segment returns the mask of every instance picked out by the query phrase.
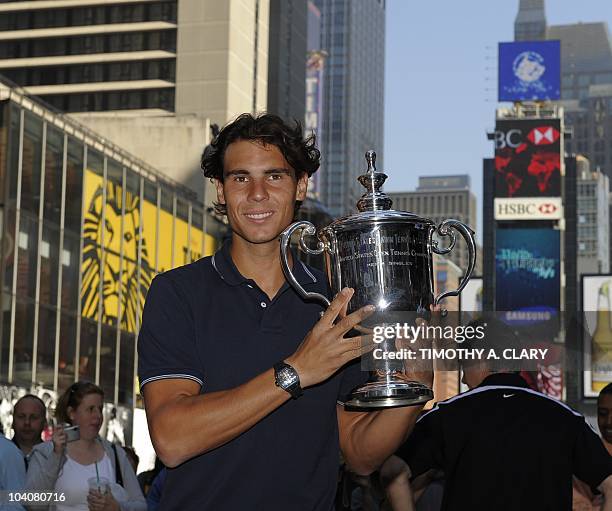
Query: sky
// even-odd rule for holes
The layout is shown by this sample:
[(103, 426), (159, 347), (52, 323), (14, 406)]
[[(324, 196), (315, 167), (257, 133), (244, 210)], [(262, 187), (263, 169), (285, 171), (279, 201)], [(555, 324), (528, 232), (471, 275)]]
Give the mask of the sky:
[[(482, 193), (482, 158), (493, 156), (492, 142), (487, 140), (486, 133), (494, 130), (497, 86), (497, 42), (513, 41), (514, 20), (518, 11), (519, 0), (386, 0), (385, 86), (385, 111), (383, 169), (389, 177), (385, 186), (386, 191), (404, 191), (416, 189), (419, 175), (470, 174), (473, 191), (478, 199), (478, 231), (482, 232), (481, 197)], [(568, 24), (580, 22), (605, 21), (612, 27), (612, 0), (545, 0), (548, 25)]]

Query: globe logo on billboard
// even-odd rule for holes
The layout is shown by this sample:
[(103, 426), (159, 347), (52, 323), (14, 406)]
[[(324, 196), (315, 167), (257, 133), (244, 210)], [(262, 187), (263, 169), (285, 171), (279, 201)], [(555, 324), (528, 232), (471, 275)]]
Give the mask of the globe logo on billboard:
[(538, 53), (531, 51), (526, 51), (517, 56), (513, 63), (513, 70), (515, 75), (518, 79), (526, 84), (534, 84), (539, 81), (545, 71), (544, 58)]
[(560, 99), (560, 41), (532, 41), (526, 42), (499, 43), (499, 64), (498, 101), (537, 101), (556, 100)]

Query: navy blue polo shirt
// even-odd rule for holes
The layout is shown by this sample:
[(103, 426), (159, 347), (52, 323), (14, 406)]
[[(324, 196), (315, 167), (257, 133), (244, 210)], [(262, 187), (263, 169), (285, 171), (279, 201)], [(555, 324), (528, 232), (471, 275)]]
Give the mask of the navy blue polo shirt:
[[(167, 378), (187, 378), (200, 383), (202, 393), (232, 389), (268, 370), (277, 362), (293, 354), (320, 316), (322, 305), (304, 302), (286, 282), (272, 301), (254, 282), (242, 276), (232, 262), (229, 241), (215, 255), (159, 275), (154, 279), (147, 296), (138, 343), (140, 387), (152, 381)], [(254, 426), (226, 444), (196, 457), (169, 471), (160, 510), (207, 510), (218, 511), (247, 509), (328, 511), (333, 508), (339, 461), (339, 446), (336, 404), (343, 400), (350, 390), (365, 379), (357, 362), (321, 384), (306, 389), (300, 398), (288, 401)], [(323, 274), (308, 267), (294, 257), (294, 275), (306, 290), (327, 294), (328, 286)]]
[(572, 474), (595, 489), (612, 471), (612, 459), (598, 436), (581, 415), (562, 402), (530, 389), (522, 376), (510, 373), (498, 373), (489, 376), (476, 388), (437, 404), (434, 408), (419, 418), (411, 435), (397, 453), (411, 468), (413, 478), (432, 469), (443, 470), (445, 478), (443, 500), (441, 509), (445, 511), (503, 511), (528, 510), (572, 511)]

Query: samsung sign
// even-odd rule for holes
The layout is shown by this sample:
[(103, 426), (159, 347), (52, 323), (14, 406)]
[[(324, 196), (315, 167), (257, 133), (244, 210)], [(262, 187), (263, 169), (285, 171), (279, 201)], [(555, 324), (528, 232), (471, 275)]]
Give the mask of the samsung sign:
[(563, 216), (563, 211), (561, 198), (547, 197), (543, 198), (494, 198), (495, 220), (560, 220)]

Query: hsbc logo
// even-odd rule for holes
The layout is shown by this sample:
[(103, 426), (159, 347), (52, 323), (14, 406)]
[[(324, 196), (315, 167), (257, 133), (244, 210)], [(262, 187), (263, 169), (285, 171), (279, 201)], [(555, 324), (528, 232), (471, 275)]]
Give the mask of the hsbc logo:
[(495, 213), (494, 215), (496, 220), (538, 220), (547, 219), (556, 220), (562, 218), (563, 213), (561, 201), (561, 198), (552, 198), (496, 198), (494, 202)]
[(539, 212), (543, 214), (550, 214), (554, 213), (557, 209), (556, 205), (551, 203), (544, 203), (546, 204), (541, 204), (538, 208)]
[(535, 145), (549, 145), (555, 143), (559, 139), (560, 135), (558, 130), (551, 126), (544, 126), (542, 127), (538, 127), (533, 129), (528, 133), (527, 137), (530, 142)]

